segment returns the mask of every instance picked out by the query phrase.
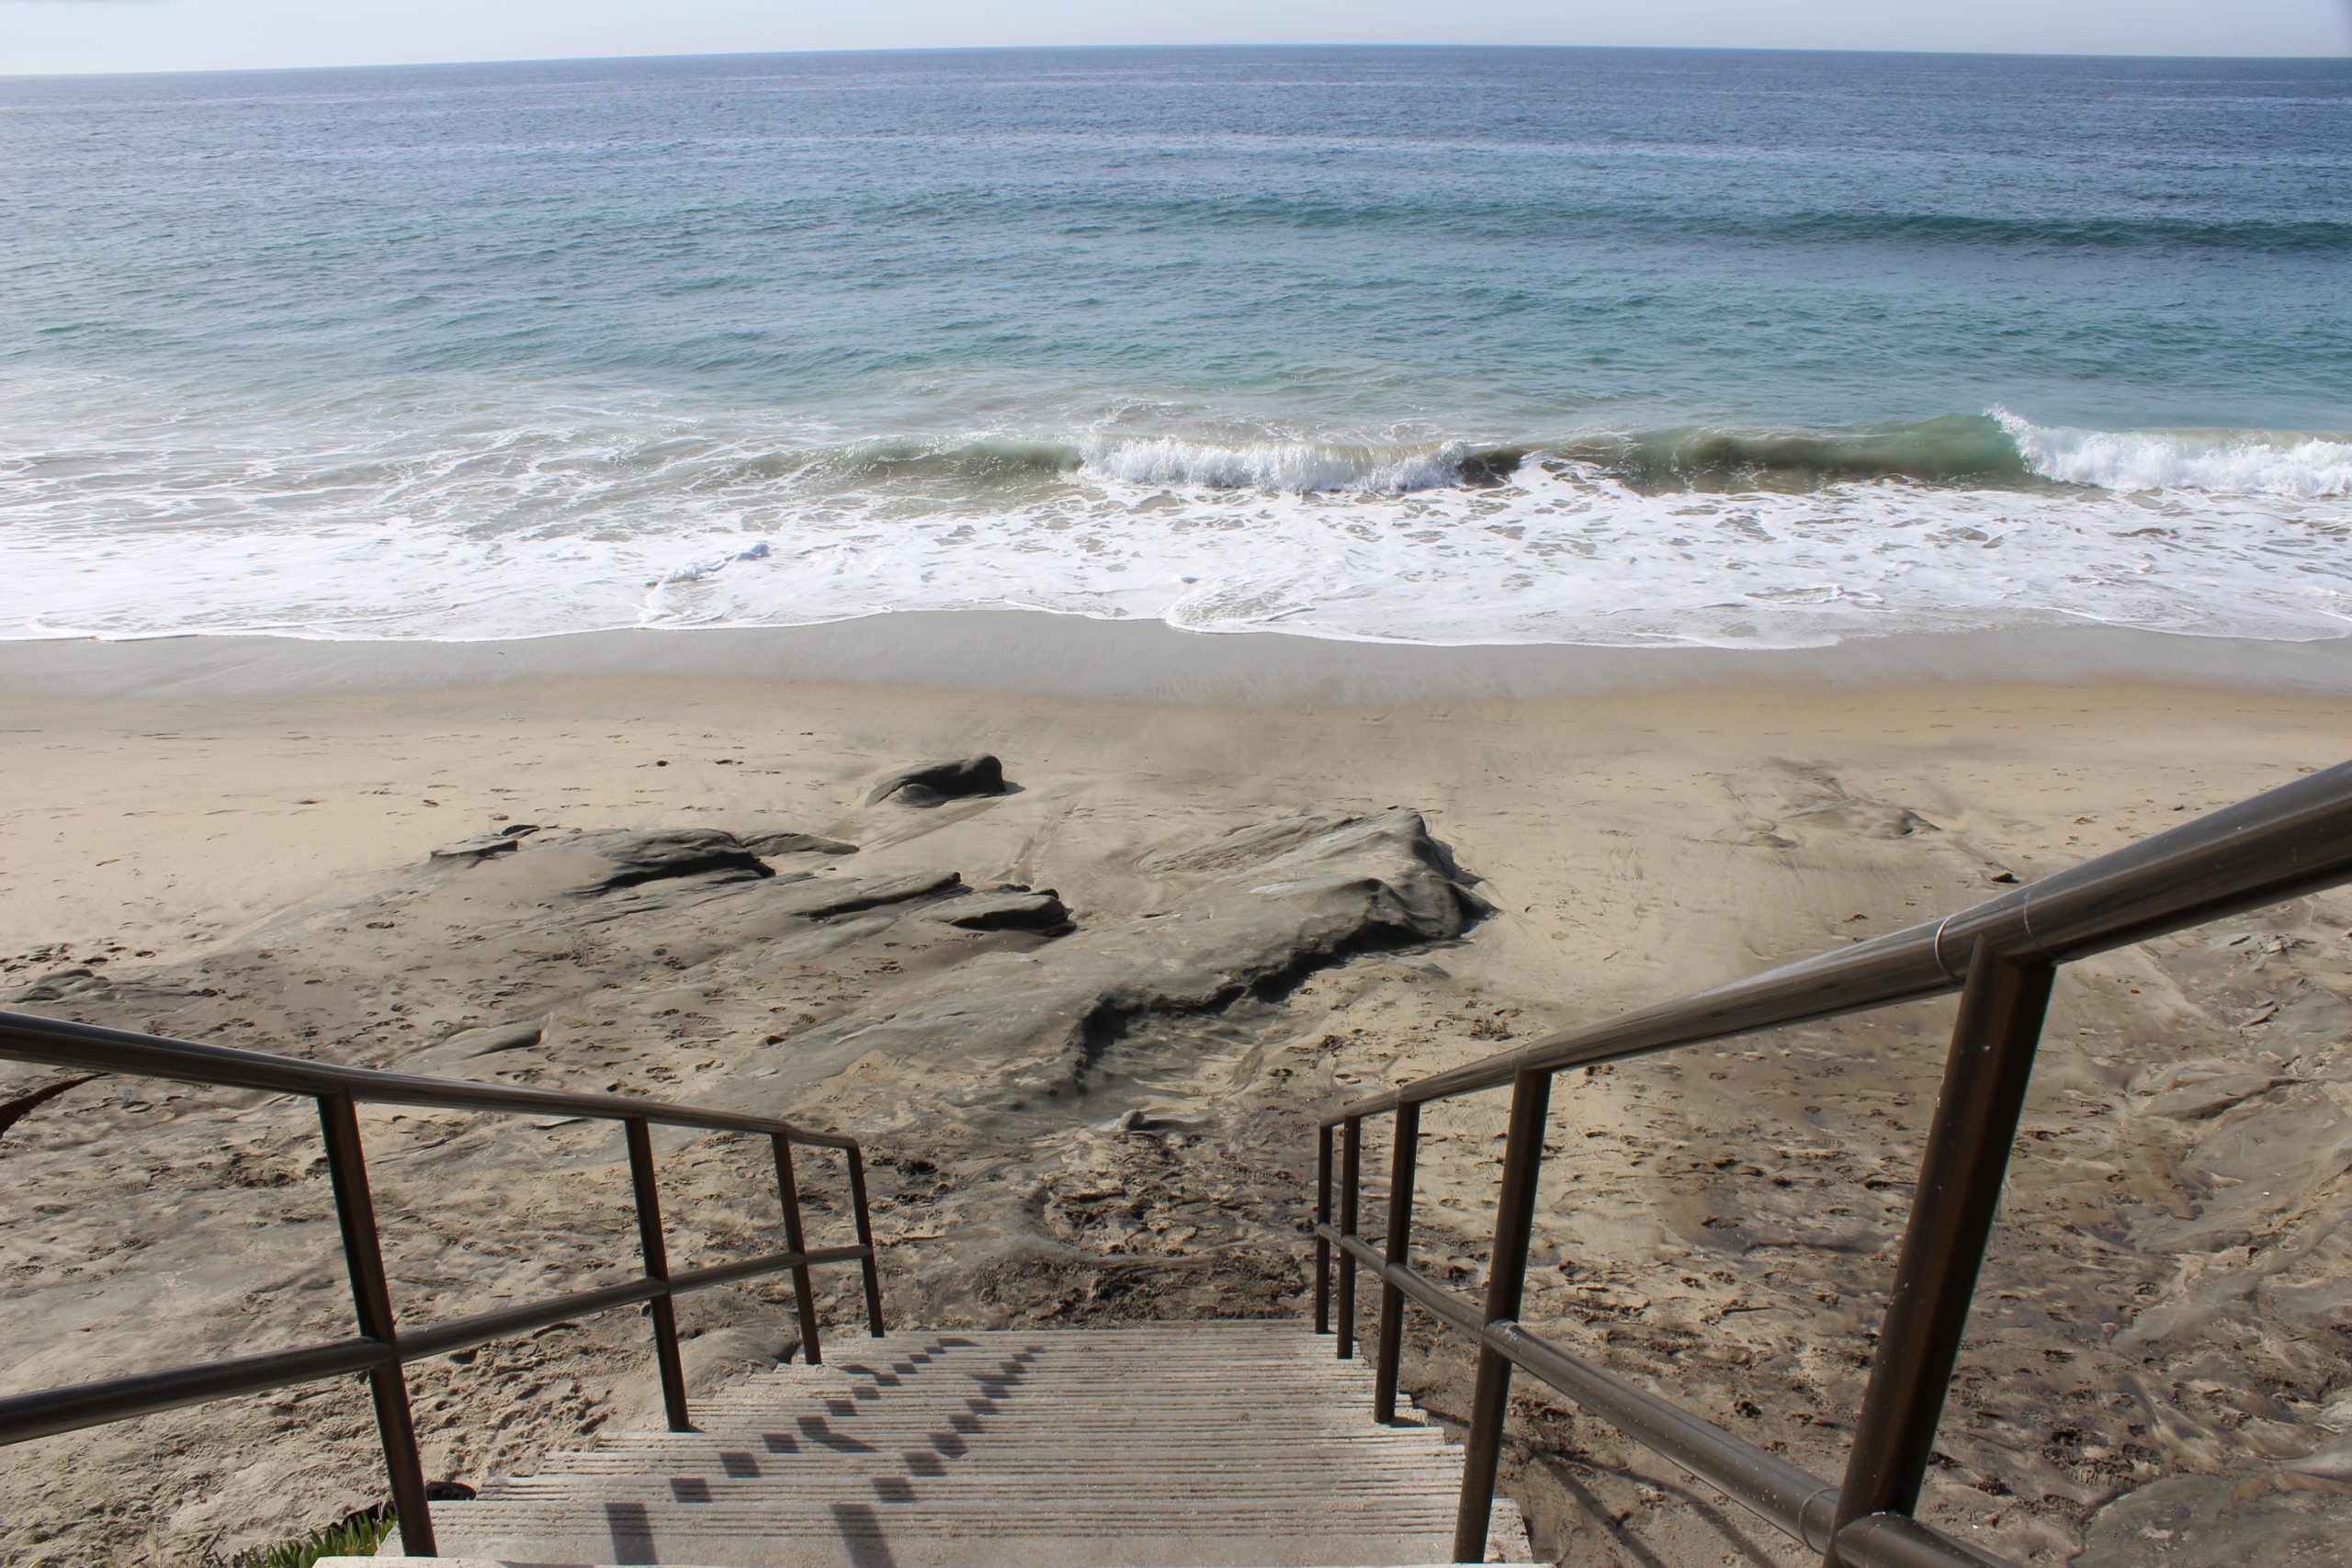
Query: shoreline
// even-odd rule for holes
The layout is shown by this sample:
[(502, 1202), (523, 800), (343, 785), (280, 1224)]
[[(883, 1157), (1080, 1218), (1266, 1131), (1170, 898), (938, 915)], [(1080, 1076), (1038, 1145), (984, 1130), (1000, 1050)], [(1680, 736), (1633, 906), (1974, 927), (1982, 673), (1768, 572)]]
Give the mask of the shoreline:
[(1116, 621), (1037, 611), (901, 612), (799, 626), (599, 631), (481, 642), (332, 640), (245, 634), (193, 635), (112, 641), (74, 637), (0, 644), (0, 692), (75, 697), (254, 696), (479, 688), (571, 678), (708, 678), (960, 690), (1189, 705), (1351, 707), (1419, 699), (1537, 699), (1657, 689), (1791, 683), (1870, 686), (1985, 682), (2066, 685), (2127, 682), (2332, 695), (2352, 694), (2352, 636), (2307, 643), (2212, 637), (2101, 626), (1894, 635), (1808, 648), (1745, 649), (1535, 644), (1440, 645), (1357, 642), (1285, 633), (1195, 633), (1156, 620)]

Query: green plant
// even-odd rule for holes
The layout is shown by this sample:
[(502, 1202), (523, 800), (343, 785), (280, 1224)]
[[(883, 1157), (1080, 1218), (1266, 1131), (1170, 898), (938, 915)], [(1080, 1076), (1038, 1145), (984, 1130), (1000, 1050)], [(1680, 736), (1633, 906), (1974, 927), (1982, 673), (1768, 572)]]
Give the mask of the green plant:
[(248, 1552), (236, 1559), (233, 1568), (309, 1568), (323, 1556), (365, 1556), (373, 1552), (390, 1533), (396, 1521), (389, 1506), (353, 1514), (336, 1524), (315, 1531), (303, 1538)]

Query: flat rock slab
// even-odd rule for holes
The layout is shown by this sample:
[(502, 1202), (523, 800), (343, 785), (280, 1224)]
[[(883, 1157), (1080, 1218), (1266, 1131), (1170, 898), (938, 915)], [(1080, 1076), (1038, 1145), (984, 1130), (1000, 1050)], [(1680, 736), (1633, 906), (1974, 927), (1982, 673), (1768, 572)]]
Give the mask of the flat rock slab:
[(858, 853), (858, 845), (806, 832), (781, 831), (750, 836), (740, 840), (749, 852), (765, 860), (796, 854), (839, 856)]
[[(987, 953), (938, 976), (911, 977), (885, 999), (793, 1041), (788, 1056), (803, 1075), (826, 1077), (865, 1054), (956, 1066), (953, 1115), (1018, 1110), (1083, 1096), (1113, 1044), (1158, 1022), (1211, 1014), (1246, 997), (1275, 998), (1310, 974), (1356, 955), (1457, 938), (1488, 908), (1416, 810), (1400, 808), (1356, 818), (1311, 818), (1241, 831), (1198, 859), (1216, 873), (1159, 911), (1081, 930), (1033, 953)], [(895, 1126), (916, 1113), (913, 1099), (896, 1093), (851, 1114), (866, 1130)], [(937, 1065), (916, 1075), (926, 1083), (947, 1081)]]
[(1057, 931), (1070, 924), (1070, 911), (1053, 889), (1004, 888), (955, 900), (935, 909), (933, 918), (961, 929), (978, 931), (1021, 930), (1036, 931)]
[(820, 919), (946, 897), (962, 887), (961, 874), (953, 871), (864, 881), (808, 879), (780, 891), (767, 902), (801, 919)]

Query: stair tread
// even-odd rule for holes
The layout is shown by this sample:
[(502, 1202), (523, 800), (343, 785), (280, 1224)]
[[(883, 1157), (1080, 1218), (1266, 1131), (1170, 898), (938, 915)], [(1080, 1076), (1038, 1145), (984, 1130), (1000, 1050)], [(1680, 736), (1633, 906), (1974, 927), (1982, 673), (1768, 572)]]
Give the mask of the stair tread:
[[(444, 1568), (471, 1560), (539, 1564), (697, 1563), (733, 1568), (1295, 1568), (1335, 1563), (1359, 1568), (1442, 1562), (1449, 1557), (1462, 1456), (1433, 1423), (1374, 1424), (1370, 1368), (1333, 1357), (1331, 1342), (1286, 1323), (1211, 1323), (1080, 1329), (941, 1332), (835, 1344), (828, 1360), (758, 1371), (693, 1404), (696, 1430), (613, 1432), (542, 1461), (537, 1473), (491, 1481), (476, 1501), (433, 1506)], [(1525, 1553), (1517, 1510), (1498, 1504), (1497, 1539), (1510, 1555)]]

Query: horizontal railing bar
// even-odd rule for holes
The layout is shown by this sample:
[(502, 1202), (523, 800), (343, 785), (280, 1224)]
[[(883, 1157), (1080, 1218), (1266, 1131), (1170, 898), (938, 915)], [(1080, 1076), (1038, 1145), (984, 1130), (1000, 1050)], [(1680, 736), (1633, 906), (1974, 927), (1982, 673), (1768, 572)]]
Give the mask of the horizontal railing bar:
[[(1727, 1495), (1812, 1551), (1826, 1551), (1835, 1518), (1838, 1487), (1552, 1344), (1514, 1321), (1479, 1326), (1475, 1305), (1398, 1265), (1382, 1268), (1384, 1277), (1548, 1385), (1704, 1483)], [(1883, 1515), (1852, 1523), (1838, 1537), (1840, 1551), (1863, 1568), (2014, 1568), (2005, 1561), (1962, 1543), (1912, 1519)], [(1358, 1238), (1344, 1237), (1338, 1243), (1370, 1262), (1385, 1261)]]
[(851, 1246), (780, 1254), (678, 1273), (667, 1282), (640, 1279), (401, 1332), (394, 1346), (361, 1339), (0, 1398), (0, 1446), (245, 1393), (259, 1393), (363, 1371), (395, 1360), (403, 1363), (468, 1348), (565, 1320), (791, 1268), (864, 1260), (869, 1248)]
[(1587, 1028), (1564, 1032), (1344, 1106), (1321, 1118), (1325, 1125), (1501, 1085), (1523, 1071), (1559, 1071), (1957, 991), (1973, 942), (1982, 936), (2003, 956), (2064, 962), (2352, 880), (2352, 762), (2324, 770), (1951, 916), (1790, 964)]
[(1861, 1568), (2015, 1568), (2007, 1560), (1990, 1554), (1905, 1516), (1883, 1513), (1853, 1519), (1837, 1534), (1840, 1560)]
[(672, 1293), (678, 1294), (797, 1268), (848, 1261), (862, 1261), (872, 1250), (860, 1245), (810, 1250), (805, 1253), (787, 1251), (741, 1261), (673, 1272), (668, 1281)]
[(1487, 1325), (1481, 1337), (1501, 1355), (1649, 1449), (1717, 1489), (1815, 1552), (1826, 1551), (1831, 1538), (1838, 1488), (1529, 1332), (1516, 1322)]
[(1413, 1299), (1655, 1450), (1712, 1484), (1815, 1551), (1826, 1550), (1838, 1488), (1558, 1348), (1511, 1322), (1487, 1325), (1476, 1304), (1400, 1265), (1387, 1265), (1385, 1256), (1358, 1237), (1342, 1235), (1328, 1224), (1316, 1230)]
[(639, 1278), (605, 1287), (401, 1332), (397, 1340), (400, 1359), (404, 1362), (470, 1348), (569, 1319), (649, 1301), (665, 1292), (664, 1281)]
[[(1318, 1224), (1313, 1234), (1329, 1241), (1446, 1322), (1479, 1338), (1518, 1366), (1644, 1445), (1736, 1501), (1812, 1551), (1826, 1551), (1835, 1518), (1838, 1487), (1592, 1364), (1512, 1322), (1484, 1325), (1476, 1304), (1401, 1265), (1394, 1265), (1363, 1239)], [(1863, 1568), (2012, 1568), (2009, 1564), (1912, 1520), (1891, 1515), (1851, 1523), (1838, 1538), (1840, 1552)]]
[(854, 1246), (813, 1250), (806, 1254), (787, 1252), (674, 1273), (666, 1280), (640, 1279), (401, 1333), (398, 1338), (400, 1359), (408, 1361), (467, 1348), (567, 1319), (648, 1301), (665, 1294), (674, 1295), (798, 1267), (864, 1259), (868, 1249)]
[(785, 1122), (652, 1100), (434, 1077), (312, 1062), (285, 1055), (154, 1036), (0, 1010), (0, 1057), (77, 1069), (313, 1097), (345, 1092), (361, 1102), (509, 1113), (565, 1114), (616, 1122), (639, 1118), (654, 1124), (789, 1136), (796, 1144), (847, 1150), (855, 1145), (853, 1138), (808, 1131)]
[(1485, 1325), (1478, 1306), (1466, 1298), (1447, 1290), (1404, 1266), (1388, 1264), (1384, 1253), (1356, 1236), (1342, 1235), (1329, 1224), (1317, 1224), (1315, 1233), (1371, 1268), (1381, 1279), (1400, 1290), (1408, 1298), (1469, 1334), (1477, 1335)]
[(0, 1398), (0, 1447), (220, 1399), (265, 1392), (369, 1370), (391, 1360), (395, 1352), (381, 1341), (362, 1338), (96, 1382)]

